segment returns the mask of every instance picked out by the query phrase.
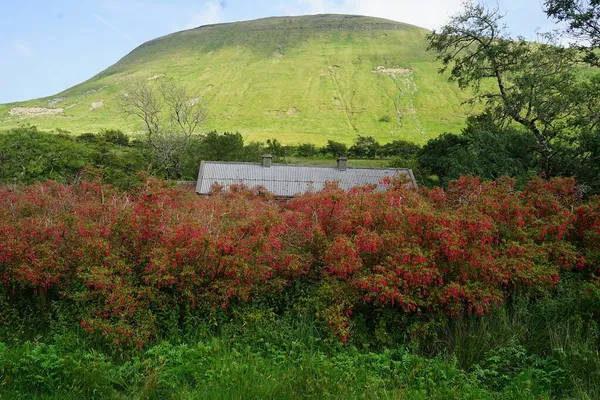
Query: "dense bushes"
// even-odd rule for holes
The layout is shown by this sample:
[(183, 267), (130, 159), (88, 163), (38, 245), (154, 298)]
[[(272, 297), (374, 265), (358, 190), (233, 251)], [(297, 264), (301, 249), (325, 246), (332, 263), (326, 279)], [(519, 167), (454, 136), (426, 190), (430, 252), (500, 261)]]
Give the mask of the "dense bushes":
[(538, 160), (531, 148), (536, 146), (535, 142), (529, 137), (516, 130), (493, 131), (479, 126), (473, 126), (466, 129), (459, 135), (447, 133), (428, 141), (417, 156), (418, 168), (424, 178), (424, 183), (444, 185), (466, 173), (486, 179), (495, 179), (502, 176), (509, 176), (516, 177), (521, 185), (540, 172), (537, 167)]
[(224, 392), (253, 397), (331, 397), (499, 398), (590, 397), (600, 396), (600, 360), (598, 356), (600, 308), (599, 264), (600, 198), (581, 200), (572, 179), (532, 180), (519, 192), (510, 179), (484, 183), (470, 176), (450, 183), (447, 189), (410, 189), (393, 180), (385, 193), (367, 187), (345, 192), (334, 186), (281, 203), (263, 191), (238, 187), (205, 198), (153, 178), (141, 177), (141, 186), (127, 192), (86, 179), (70, 185), (49, 182), (0, 190), (0, 397), (28, 397), (169, 398), (220, 397)]
[(4, 183), (29, 183), (41, 179), (61, 179), (74, 174), (84, 167), (89, 156), (87, 149), (83, 145), (79, 145), (65, 135), (56, 134), (52, 135), (41, 135), (34, 127), (17, 131), (14, 131), (0, 135), (0, 181)]
[[(43, 132), (32, 126), (26, 126), (0, 133), (0, 184), (28, 184), (49, 179), (65, 182), (71, 182), (77, 179), (82, 170), (92, 170), (102, 174), (104, 181), (127, 190), (139, 183), (136, 178), (137, 172), (145, 172), (162, 178), (193, 180), (197, 178), (198, 168), (202, 160), (217, 161), (260, 162), (263, 154), (270, 153), (277, 162), (289, 162), (288, 157), (315, 158), (333, 158), (348, 153), (346, 145), (330, 140), (326, 146), (319, 148), (313, 144), (305, 143), (297, 146), (283, 145), (276, 139), (270, 139), (265, 142), (246, 142), (240, 133), (221, 133), (213, 131), (191, 136), (183, 154), (177, 156), (176, 174), (171, 167), (165, 169), (164, 152), (169, 148), (154, 149), (144, 136), (128, 136), (119, 130), (106, 129), (96, 133), (86, 133), (76, 136), (63, 132)], [(396, 141), (385, 146), (376, 156), (413, 158), (418, 146), (406, 142)], [(359, 152), (355, 156), (363, 159), (363, 153)]]
[(29, 126), (0, 133), (0, 184), (28, 184), (49, 179), (70, 182), (77, 180), (83, 169), (92, 169), (103, 176), (106, 181), (127, 189), (136, 183), (135, 176), (137, 172), (147, 170), (149, 155), (144, 143), (137, 141), (130, 142), (128, 137), (118, 130), (105, 130), (97, 134), (83, 134), (78, 137), (62, 134), (38, 131), (35, 127)]
[[(171, 179), (195, 180), (201, 160), (222, 161), (260, 162), (262, 154), (270, 153), (278, 163), (304, 162), (308, 159), (331, 159), (343, 155), (358, 159), (377, 159), (377, 165), (412, 169), (420, 185), (445, 187), (449, 182), (467, 174), (478, 176), (486, 181), (505, 176), (517, 178), (517, 187), (521, 188), (531, 178), (541, 174), (540, 158), (535, 149), (537, 144), (531, 136), (514, 127), (501, 127), (485, 114), (467, 119), (467, 127), (457, 134), (447, 133), (428, 141), (424, 146), (397, 139), (382, 145), (372, 137), (359, 135), (352, 147), (330, 140), (321, 148), (307, 142), (296, 146), (283, 145), (276, 139), (270, 139), (265, 142), (246, 142), (240, 133), (219, 133), (214, 131), (192, 136), (177, 166), (178, 173), (168, 175)], [(145, 138), (131, 138), (117, 130), (104, 130), (97, 134), (88, 133), (77, 136), (38, 131), (35, 127), (26, 127), (0, 133), (0, 184), (24, 184), (51, 179), (68, 182), (76, 178), (83, 168), (102, 173), (104, 181), (126, 189), (138, 183), (135, 177), (137, 172), (146, 172), (159, 177), (166, 177), (162, 162)], [(598, 136), (591, 132), (584, 136), (580, 148), (563, 148), (552, 157), (552, 170), (576, 178), (586, 195), (600, 194), (598, 162), (600, 155), (600, 142)], [(583, 160), (574, 156), (573, 152), (587, 155)]]
[[(154, 340), (165, 325), (186, 324), (190, 314), (206, 316), (240, 303), (281, 301), (281, 295), (300, 285), (309, 291), (316, 316), (344, 342), (352, 333), (353, 325), (366, 318), (366, 326), (378, 329), (373, 323), (405, 324), (412, 317), (425, 321), (439, 314), (458, 318), (470, 314), (485, 314), (517, 292), (539, 295), (555, 288), (562, 271), (578, 271), (593, 279), (598, 260), (597, 239), (600, 232), (600, 198), (580, 203), (572, 179), (532, 180), (523, 191), (516, 191), (512, 180), (481, 183), (477, 178), (463, 178), (450, 184), (446, 191), (438, 188), (416, 191), (392, 180), (386, 192), (374, 192), (369, 186), (345, 192), (332, 185), (320, 192), (306, 194), (281, 205), (262, 191), (240, 187), (208, 197), (198, 197), (188, 191), (150, 179), (137, 190), (127, 193), (95, 182), (66, 185), (51, 182), (15, 189), (4, 187), (0, 192), (0, 275), (3, 281), (3, 299), (13, 308), (40, 301), (43, 313), (45, 305), (59, 298), (72, 322), (99, 340), (126, 346), (142, 346)], [(372, 319), (387, 309), (388, 319)]]
[(552, 144), (556, 147), (549, 160), (544, 160), (539, 153), (539, 145), (534, 137), (519, 126), (502, 124), (495, 120), (488, 113), (467, 118), (465, 128), (459, 133), (446, 133), (430, 140), (416, 152), (414, 165), (409, 158), (401, 162), (414, 168), (417, 176), (422, 184), (444, 186), (463, 175), (470, 174), (485, 179), (496, 179), (503, 176), (516, 177), (519, 188), (532, 177), (540, 175), (548, 168), (553, 174), (543, 173), (547, 176), (572, 176), (576, 178), (581, 187), (588, 195), (600, 193), (600, 176), (598, 164), (600, 157), (600, 137), (597, 132), (588, 131), (578, 137), (579, 144)]

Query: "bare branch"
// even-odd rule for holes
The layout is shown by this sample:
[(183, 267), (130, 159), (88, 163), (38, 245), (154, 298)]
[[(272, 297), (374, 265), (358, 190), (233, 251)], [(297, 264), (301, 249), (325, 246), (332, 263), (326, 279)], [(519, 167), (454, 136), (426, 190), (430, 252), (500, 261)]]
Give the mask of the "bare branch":
[[(158, 87), (146, 80), (135, 80), (123, 95), (121, 100), (124, 113), (139, 118), (143, 123), (148, 135), (148, 141), (152, 148), (156, 164), (160, 171), (168, 178), (177, 178), (181, 175), (183, 157), (189, 146), (191, 137), (205, 120), (207, 114), (198, 97), (192, 97), (186, 88), (180, 84), (172, 81), (159, 82)], [(167, 123), (163, 122), (163, 115)]]
[(146, 80), (139, 79), (133, 82), (121, 96), (121, 104), (123, 108), (123, 112), (128, 115), (132, 115), (140, 118), (143, 122), (147, 131), (148, 137), (151, 142), (152, 136), (158, 133), (160, 129), (160, 116), (161, 106), (160, 101), (154, 90)]
[(171, 123), (177, 127), (186, 136), (191, 136), (206, 118), (207, 114), (201, 102), (199, 97), (193, 97), (189, 94), (187, 89), (183, 86), (172, 81), (165, 81), (159, 85), (159, 90), (169, 110)]

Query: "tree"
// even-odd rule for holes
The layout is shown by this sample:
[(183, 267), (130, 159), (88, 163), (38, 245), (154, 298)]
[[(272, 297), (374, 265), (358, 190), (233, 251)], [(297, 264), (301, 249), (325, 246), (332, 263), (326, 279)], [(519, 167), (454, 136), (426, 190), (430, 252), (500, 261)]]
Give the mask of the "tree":
[[(201, 135), (193, 135), (190, 143), (183, 158), (182, 179), (187, 180), (197, 179), (198, 169), (201, 161), (245, 161), (244, 140), (240, 133), (230, 133), (232, 132), (219, 133), (215, 131), (211, 131)], [(259, 154), (258, 159), (261, 159)]]
[(351, 155), (357, 158), (365, 158), (372, 159), (376, 158), (380, 150), (381, 146), (372, 136), (365, 136), (359, 135), (356, 140), (353, 146), (350, 147), (349, 152)]
[(203, 160), (226, 161), (238, 161), (241, 157), (244, 147), (244, 139), (240, 133), (233, 133), (227, 132), (220, 134), (214, 131), (208, 133), (200, 139), (199, 148)]
[(328, 140), (327, 144), (321, 150), (321, 151), (324, 155), (329, 154), (333, 156), (344, 156), (347, 154), (348, 150), (347, 146), (345, 144), (331, 140)]
[(417, 158), (419, 171), (432, 183), (445, 185), (450, 181), (467, 174), (475, 175), (485, 179), (494, 179), (504, 176), (516, 177), (519, 182), (525, 182), (538, 172), (536, 169), (538, 162), (536, 153), (531, 150), (537, 145), (534, 137), (517, 129), (509, 127), (505, 128), (498, 127), (489, 116), (484, 114), (480, 116), (467, 118), (467, 126), (459, 135), (447, 133), (428, 141), (426, 145), (419, 151)]
[(406, 159), (414, 157), (422, 147), (414, 143), (403, 140), (395, 140), (390, 143), (383, 145), (380, 152), (382, 156), (387, 157), (400, 157)]
[(569, 124), (574, 133), (573, 137), (577, 139), (570, 150), (574, 156), (565, 160), (574, 171), (574, 174), (579, 182), (586, 185), (589, 193), (594, 194), (600, 194), (600, 109), (598, 105), (600, 102), (600, 74), (596, 74), (582, 85), (581, 90), (584, 98), (589, 100), (583, 104), (581, 111), (570, 119)]
[(296, 151), (298, 155), (298, 156), (308, 158), (315, 156), (317, 152), (316, 146), (314, 144), (310, 143), (302, 143), (296, 147)]
[(71, 136), (40, 131), (34, 126), (24, 126), (0, 134), (0, 183), (21, 184), (29, 184), (35, 181), (46, 180), (68, 180), (78, 174), (89, 162), (89, 148), (73, 140)]
[(468, 156), (466, 149), (468, 145), (468, 140), (462, 136), (450, 133), (444, 133), (439, 136), (428, 141), (426, 145), (422, 148), (417, 157), (418, 169), (433, 183), (445, 185), (455, 174), (455, 171), (460, 171), (459, 175), (462, 175), (465, 170), (464, 161)]
[(490, 10), (480, 5), (468, 4), (464, 10), (439, 31), (428, 35), (429, 49), (435, 52), (443, 64), (440, 73), (450, 70), (450, 81), (456, 81), (461, 89), (472, 88), (474, 95), (471, 101), (483, 103), (485, 110), (499, 126), (506, 126), (511, 123), (517, 123), (536, 139), (536, 150), (541, 156), (541, 168), (548, 176), (569, 173), (560, 169), (554, 160), (573, 143), (568, 121), (580, 112), (582, 105), (589, 100), (582, 94), (580, 78), (573, 66), (576, 59), (576, 50), (557, 46), (556, 39), (550, 35), (541, 36), (541, 42), (531, 43), (520, 37), (513, 40), (500, 23), (502, 16), (497, 10)]
[(38, 181), (53, 180), (68, 182), (78, 179), (83, 171), (92, 171), (97, 175), (101, 175), (104, 181), (123, 188), (129, 188), (137, 182), (138, 178), (137, 172), (147, 170), (148, 159), (145, 147), (125, 146), (121, 143), (115, 143), (104, 139), (102, 134), (85, 133), (77, 137), (73, 136), (40, 131), (33, 126), (26, 126), (5, 132), (0, 132), (0, 183), (7, 184), (28, 184)]
[(129, 145), (129, 137), (120, 130), (116, 129), (102, 129), (99, 134), (104, 141), (125, 147)]
[(201, 102), (199, 97), (195, 97), (182, 85), (173, 81), (162, 81), (157, 88), (146, 80), (135, 80), (122, 97), (123, 110), (126, 114), (135, 116), (142, 120), (147, 132), (148, 140), (153, 150), (155, 160), (160, 171), (164, 173), (167, 179), (181, 177), (183, 165), (183, 158), (190, 143), (190, 139), (202, 122), (206, 119), (207, 113)]
[(199, 97), (193, 97), (188, 91), (186, 87), (171, 81), (165, 80), (159, 86), (159, 90), (168, 108), (171, 125), (171, 130), (180, 130), (182, 134), (189, 137), (193, 134), (202, 122), (206, 119), (207, 115), (206, 109), (202, 105)]
[(266, 144), (266, 151), (270, 154), (275, 158), (275, 160), (279, 161), (284, 158), (286, 154), (286, 150), (284, 146), (275, 138), (271, 139), (267, 139)]
[(125, 92), (121, 95), (121, 102), (123, 110), (125, 114), (137, 117), (143, 121), (147, 132), (149, 141), (151, 141), (154, 135), (158, 133), (160, 129), (160, 120), (161, 104), (154, 88), (145, 80), (139, 79), (130, 84)]
[(596, 0), (546, 0), (544, 3), (546, 13), (548, 17), (556, 19), (557, 21), (566, 23), (566, 33), (570, 35), (579, 42), (576, 46), (585, 54), (584, 61), (596, 66), (600, 66), (600, 58), (597, 51), (600, 46), (600, 1)]

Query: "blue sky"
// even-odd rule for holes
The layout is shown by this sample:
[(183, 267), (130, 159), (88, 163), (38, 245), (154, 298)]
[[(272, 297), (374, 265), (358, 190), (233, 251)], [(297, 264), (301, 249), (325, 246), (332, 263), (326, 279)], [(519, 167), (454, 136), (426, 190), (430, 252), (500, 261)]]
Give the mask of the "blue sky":
[[(52, 95), (87, 79), (111, 65), (143, 42), (176, 31), (212, 23), (246, 20), (277, 15), (297, 15), (327, 13), (361, 14), (387, 18), (432, 29), (439, 28), (449, 17), (460, 10), (462, 0), (171, 0), (19, 0), (0, 0), (0, 103), (11, 102)], [(534, 39), (536, 29), (549, 30), (554, 28), (554, 24), (546, 19), (542, 11), (541, 0), (486, 0), (490, 5), (497, 6), (506, 13), (505, 21), (511, 33)]]

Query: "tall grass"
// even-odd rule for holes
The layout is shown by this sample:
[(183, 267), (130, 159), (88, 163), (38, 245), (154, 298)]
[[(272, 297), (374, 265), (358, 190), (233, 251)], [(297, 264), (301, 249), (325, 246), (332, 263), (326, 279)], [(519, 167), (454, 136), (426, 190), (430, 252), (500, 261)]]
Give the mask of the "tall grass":
[(438, 340), (423, 346), (421, 350), (429, 354), (437, 354), (441, 353), (454, 357), (461, 368), (471, 370), (484, 363), (492, 356), (500, 354), (507, 349), (521, 348), (529, 355), (543, 359), (550, 359), (556, 361), (556, 365), (563, 370), (569, 382), (564, 382), (571, 396), (582, 398), (600, 398), (600, 331), (598, 323), (600, 300), (597, 289), (590, 283), (574, 275), (566, 275), (555, 293), (550, 293), (540, 298), (534, 298), (530, 296), (515, 296), (512, 301), (496, 309), (490, 315), (449, 321), (438, 333)]
[[(13, 335), (11, 341), (4, 332), (0, 346), (0, 398), (55, 399), (83, 398), (146, 399), (225, 399), (256, 398), (267, 399), (334, 398), (391, 399), (402, 398), (431, 399), (464, 398), (481, 399), (492, 398), (534, 399), (541, 398), (600, 398), (600, 367), (598, 319), (599, 297), (584, 280), (567, 275), (562, 281), (557, 292), (541, 295), (537, 298), (515, 295), (511, 302), (486, 316), (436, 322), (428, 337), (415, 338), (410, 335), (391, 335), (396, 341), (382, 345), (374, 331), (357, 335), (346, 344), (330, 339), (326, 330), (307, 311), (309, 307), (301, 301), (281, 310), (266, 304), (255, 304), (234, 309), (233, 313), (199, 319), (186, 330), (163, 331), (160, 342), (141, 351), (122, 353), (101, 347), (86, 336), (55, 319), (43, 335), (24, 339)], [(31, 322), (31, 317), (9, 314), (13, 318)]]

